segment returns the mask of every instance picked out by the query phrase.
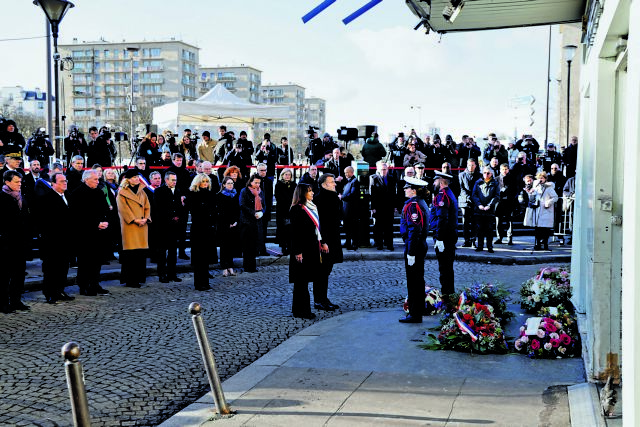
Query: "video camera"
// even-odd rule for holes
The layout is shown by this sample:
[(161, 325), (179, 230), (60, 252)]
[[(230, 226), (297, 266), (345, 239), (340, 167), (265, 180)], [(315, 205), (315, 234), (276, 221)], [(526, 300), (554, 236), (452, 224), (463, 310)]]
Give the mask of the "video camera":
[(306, 130), (308, 138), (311, 139), (313, 139), (313, 135), (319, 130), (319, 127), (309, 126), (310, 127)]
[(190, 141), (195, 144), (196, 144), (199, 138), (198, 130), (193, 130), (190, 136)]
[(37, 129), (33, 132), (32, 137), (35, 140), (43, 138), (49, 138), (49, 135), (46, 134), (46, 129), (43, 127)]
[(112, 130), (111, 130), (105, 126), (104, 126), (100, 128), (99, 133), (99, 138), (110, 140), (112, 137)]

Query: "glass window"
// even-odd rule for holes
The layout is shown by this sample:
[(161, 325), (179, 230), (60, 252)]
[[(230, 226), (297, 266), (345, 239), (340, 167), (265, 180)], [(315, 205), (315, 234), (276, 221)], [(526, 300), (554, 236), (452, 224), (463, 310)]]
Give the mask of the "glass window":
[(161, 55), (161, 49), (159, 48), (151, 48), (150, 51), (150, 56), (155, 57), (157, 57)]
[(96, 98), (94, 99), (94, 103), (97, 107), (98, 106), (102, 105), (102, 98)]
[(99, 56), (100, 58), (101, 51), (97, 49), (96, 48), (93, 52), (94, 57), (98, 58)]
[(104, 51), (104, 57), (107, 58), (111, 58), (111, 54), (110, 50), (106, 49)]

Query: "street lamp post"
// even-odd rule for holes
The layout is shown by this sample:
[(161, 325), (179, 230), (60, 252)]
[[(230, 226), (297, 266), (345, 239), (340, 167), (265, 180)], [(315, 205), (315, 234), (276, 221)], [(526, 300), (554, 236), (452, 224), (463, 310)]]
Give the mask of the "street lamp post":
[[(57, 42), (59, 25), (68, 10), (75, 5), (67, 0), (34, 0), (33, 4), (42, 8), (49, 22), (53, 39), (54, 52), (53, 56), (54, 62), (54, 91), (55, 103), (55, 131), (54, 136), (56, 151), (56, 156), (61, 156), (60, 139), (59, 141), (60, 133), (59, 94), (59, 77), (58, 72), (60, 57), (58, 50), (58, 46)], [(51, 69), (47, 70), (51, 75)]]
[[(134, 121), (134, 113), (137, 109), (134, 100), (134, 55), (139, 51), (139, 47), (127, 47), (126, 49), (130, 54), (130, 101), (129, 105), (130, 119), (130, 123), (129, 144), (133, 150), (134, 144), (132, 144), (133, 138), (135, 138)], [(134, 153), (131, 154), (134, 156)]]
[(566, 123), (566, 147), (570, 146), (569, 145), (570, 135), (569, 136), (570, 130), (569, 126), (570, 122), (570, 95), (571, 73), (571, 63), (575, 55), (578, 46), (572, 45), (567, 45), (563, 47), (564, 58), (567, 63), (567, 100)]

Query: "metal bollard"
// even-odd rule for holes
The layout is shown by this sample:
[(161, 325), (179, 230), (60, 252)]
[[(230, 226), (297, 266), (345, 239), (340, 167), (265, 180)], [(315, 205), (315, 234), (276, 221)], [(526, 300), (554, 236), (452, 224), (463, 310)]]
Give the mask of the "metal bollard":
[(62, 347), (61, 352), (65, 360), (65, 369), (72, 409), (73, 421), (75, 427), (88, 427), (91, 425), (87, 398), (84, 383), (82, 364), (78, 360), (80, 356), (80, 348), (78, 344), (74, 342), (69, 342)]
[(224, 415), (231, 414), (231, 410), (227, 404), (222, 388), (218, 374), (213, 353), (210, 345), (201, 315), (202, 307), (198, 302), (192, 302), (189, 307), (189, 311), (192, 315), (193, 322), (197, 338), (201, 351), (208, 378), (212, 391), (215, 404), (219, 414)]

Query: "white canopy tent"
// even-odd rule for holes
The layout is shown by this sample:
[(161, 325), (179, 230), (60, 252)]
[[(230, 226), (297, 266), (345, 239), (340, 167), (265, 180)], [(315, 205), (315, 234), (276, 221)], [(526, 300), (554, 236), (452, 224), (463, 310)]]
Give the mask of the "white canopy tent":
[(153, 123), (158, 125), (158, 129), (168, 129), (175, 130), (186, 125), (190, 126), (204, 124), (246, 125), (252, 127), (257, 123), (275, 120), (286, 120), (289, 116), (289, 106), (275, 106), (251, 103), (236, 96), (218, 83), (214, 88), (195, 101), (177, 101), (153, 108)]

